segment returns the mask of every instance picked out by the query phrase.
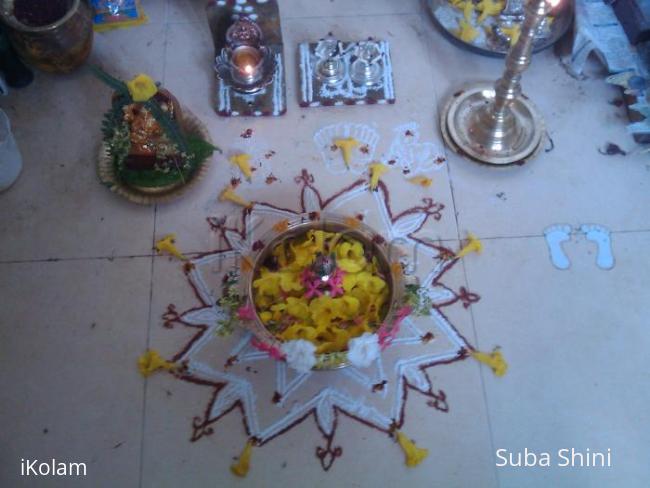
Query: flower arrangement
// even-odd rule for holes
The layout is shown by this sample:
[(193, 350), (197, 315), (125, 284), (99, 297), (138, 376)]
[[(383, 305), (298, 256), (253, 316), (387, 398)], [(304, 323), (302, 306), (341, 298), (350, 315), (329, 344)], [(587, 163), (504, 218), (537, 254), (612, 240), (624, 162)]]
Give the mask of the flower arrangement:
[(145, 74), (141, 74), (129, 81), (125, 82), (115, 78), (96, 66), (93, 70), (96, 76), (114, 90), (111, 107), (105, 114), (102, 125), (103, 139), (118, 179), (126, 185), (151, 191), (158, 188), (167, 190), (182, 185), (190, 180), (206, 159), (219, 149), (194, 133), (188, 133), (184, 130), (180, 104), (170, 92), (157, 86), (153, 80)]
[(313, 228), (272, 242), (258, 262), (251, 283), (252, 303), (240, 308), (238, 314), (241, 321), (246, 322), (257, 318), (272, 340), (256, 342), (258, 348), (286, 361), (294, 369), (305, 372), (315, 367), (328, 367), (323, 358), (328, 358), (331, 366), (349, 363), (359, 367), (368, 367), (390, 343), (399, 329), (399, 324), (413, 309), (407, 305), (392, 311), (395, 285), (395, 279), (385, 258), (381, 259), (374, 244), (361, 238), (361, 234), (344, 230), (347, 226), (340, 230), (328, 228)]

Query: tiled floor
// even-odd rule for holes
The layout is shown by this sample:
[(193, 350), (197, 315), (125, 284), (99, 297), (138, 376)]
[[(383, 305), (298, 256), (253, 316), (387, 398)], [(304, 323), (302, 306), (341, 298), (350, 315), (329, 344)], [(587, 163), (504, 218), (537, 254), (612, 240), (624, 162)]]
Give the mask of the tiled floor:
[[(189, 337), (186, 329), (163, 329), (160, 316), (170, 302), (189, 308), (195, 301), (177, 262), (151, 254), (155, 238), (176, 231), (183, 252), (210, 251), (223, 243), (206, 226), (205, 217), (238, 211), (229, 204), (217, 204), (215, 197), (233, 172), (223, 155), (216, 158), (205, 180), (191, 194), (170, 205), (138, 207), (120, 199), (98, 184), (94, 165), (99, 137), (99, 120), (111, 93), (86, 71), (60, 77), (38, 73), (35, 84), (0, 101), (11, 120), (26, 165), (18, 182), (0, 197), (0, 300), (3, 312), (0, 317), (0, 486), (304, 486), (308, 486), (583, 487), (645, 487), (650, 479), (647, 352), (650, 348), (650, 265), (645, 246), (650, 245), (650, 161), (647, 156), (603, 156), (597, 150), (609, 141), (632, 150), (623, 110), (609, 103), (620, 94), (604, 83), (595, 65), (588, 80), (578, 81), (566, 75), (552, 51), (536, 55), (523, 87), (544, 113), (554, 148), (522, 167), (503, 171), (478, 166), (451, 154), (429, 190), (413, 187), (398, 172), (388, 176), (394, 212), (415, 205), (426, 195), (445, 205), (440, 222), (428, 222), (422, 234), (455, 248), (469, 230), (484, 240), (484, 254), (468, 256), (450, 279), (482, 295), (479, 303), (450, 310), (452, 322), (482, 351), (500, 345), (511, 367), (503, 379), (471, 360), (431, 369), (432, 380), (448, 394), (451, 412), (432, 414), (424, 399), (410, 398), (404, 429), (431, 453), (417, 469), (407, 469), (384, 435), (344, 418), (337, 439), (346, 451), (329, 472), (323, 472), (312, 450), (320, 435), (308, 421), (257, 451), (247, 479), (234, 479), (228, 468), (246, 440), (237, 411), (220, 422), (213, 436), (189, 443), (193, 417), (203, 412), (211, 391), (161, 374), (144, 381), (135, 370), (135, 358), (148, 346), (168, 357)], [(145, 0), (149, 25), (97, 35), (92, 60), (124, 78), (146, 71), (164, 83), (208, 128), (213, 139), (228, 154), (237, 150), (276, 151), (261, 170), (281, 177), (277, 184), (242, 185), (244, 197), (296, 205), (296, 187), (291, 178), (307, 167), (327, 195), (356, 178), (333, 177), (324, 169), (312, 137), (320, 127), (341, 122), (372, 124), (381, 136), (376, 157), (387, 152), (396, 126), (414, 120), (426, 140), (442, 146), (436, 119), (446, 97), (464, 82), (498, 77), (503, 62), (463, 52), (446, 42), (430, 24), (418, 1), (281, 1), (287, 70), (288, 114), (278, 119), (221, 119), (213, 111), (212, 43), (203, 13), (203, 0)], [(353, 39), (373, 35), (391, 41), (398, 102), (392, 106), (300, 110), (297, 103), (296, 44), (328, 34)], [(595, 246), (576, 233), (564, 246), (572, 266), (563, 272), (552, 266), (543, 232), (547, 225), (597, 223), (611, 229), (615, 267), (607, 272), (595, 266)], [(549, 452), (570, 448), (611, 451), (612, 468), (496, 468), (495, 450)], [(21, 457), (87, 461), (90, 475), (85, 479), (31, 479), (19, 477)], [(250, 141), (238, 137), (248, 127), (255, 131)]]

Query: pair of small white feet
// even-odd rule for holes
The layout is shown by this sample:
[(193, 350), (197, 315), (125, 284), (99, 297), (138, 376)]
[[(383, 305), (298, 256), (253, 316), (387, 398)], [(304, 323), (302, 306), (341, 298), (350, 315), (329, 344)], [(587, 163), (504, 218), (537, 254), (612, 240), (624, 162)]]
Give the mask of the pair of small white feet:
[[(580, 226), (580, 231), (585, 235), (587, 240), (596, 243), (597, 249), (596, 263), (599, 268), (604, 269), (610, 269), (614, 267), (614, 259), (611, 244), (610, 231), (604, 227), (596, 224), (584, 224)], [(551, 226), (545, 229), (544, 233), (549, 249), (551, 261), (556, 268), (564, 270), (570, 268), (570, 262), (562, 247), (562, 243), (569, 240), (572, 232), (572, 226), (565, 224)]]

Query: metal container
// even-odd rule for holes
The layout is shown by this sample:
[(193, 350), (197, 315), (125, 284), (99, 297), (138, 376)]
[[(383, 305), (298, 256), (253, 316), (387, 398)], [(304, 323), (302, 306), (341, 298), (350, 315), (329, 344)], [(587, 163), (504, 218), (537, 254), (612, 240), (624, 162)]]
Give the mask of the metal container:
[(72, 71), (82, 65), (88, 57), (91, 51), (93, 39), (92, 18), (90, 9), (84, 1), (78, 0), (68, 0), (67, 11), (64, 16), (50, 24), (39, 26), (26, 25), (18, 20), (14, 14), (14, 6), (15, 0), (0, 0), (0, 17), (7, 28), (8, 34), (16, 50), (24, 61), (34, 67), (48, 72), (67, 73)]
[[(403, 292), (403, 279), (399, 262), (399, 253), (391, 251), (390, 245), (376, 232), (370, 227), (357, 220), (354, 225), (350, 225), (350, 218), (329, 214), (322, 214), (316, 219), (312, 219), (307, 215), (302, 215), (289, 222), (286, 230), (279, 232), (272, 230), (260, 239), (265, 243), (264, 247), (252, 256), (253, 269), (246, 280), (242, 280), (245, 288), (243, 292), (255, 311), (255, 320), (243, 321), (242, 325), (253, 332), (257, 339), (266, 345), (279, 348), (282, 343), (268, 330), (260, 319), (254, 304), (253, 283), (257, 276), (260, 268), (277, 244), (304, 235), (307, 231), (316, 229), (331, 232), (341, 232), (361, 242), (365, 249), (370, 249), (372, 254), (377, 257), (389, 289), (389, 295), (388, 306), (382, 321), (390, 329), (393, 317), (402, 304)], [(317, 354), (317, 362), (313, 369), (318, 370), (338, 369), (349, 365), (346, 351), (331, 353)]]

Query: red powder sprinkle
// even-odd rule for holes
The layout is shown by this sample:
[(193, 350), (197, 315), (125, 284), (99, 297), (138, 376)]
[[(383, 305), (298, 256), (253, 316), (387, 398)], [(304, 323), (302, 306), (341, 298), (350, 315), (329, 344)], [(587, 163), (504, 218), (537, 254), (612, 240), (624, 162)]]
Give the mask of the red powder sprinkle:
[(369, 152), (369, 146), (367, 145), (365, 145), (361, 147), (360, 150), (363, 154), (368, 154)]
[(414, 137), (414, 133), (410, 130), (406, 130), (405, 135), (406, 136)]
[(394, 159), (392, 159), (388, 161), (389, 166), (390, 165), (392, 165), (396, 164), (396, 160)]
[(403, 171), (403, 175), (404, 173), (405, 175), (410, 173), (411, 171), (408, 169), (404, 169)]
[(241, 133), (240, 137), (245, 139), (250, 138), (252, 137), (253, 133), (253, 129), (249, 128), (242, 133)]
[(442, 157), (437, 157), (435, 161), (436, 164), (443, 164), (446, 160), (446, 158)]
[(279, 179), (272, 174), (269, 174), (266, 178), (265, 182), (266, 182), (267, 185), (273, 184), (275, 182)]
[(334, 144), (333, 143), (330, 147), (331, 152), (332, 151), (336, 151), (338, 150), (338, 146), (337, 146)]
[(265, 158), (268, 159), (269, 159), (275, 155), (277, 153), (273, 150), (270, 150), (265, 154)]
[(241, 182), (241, 179), (236, 177), (232, 177), (230, 182), (233, 189), (237, 187)]

